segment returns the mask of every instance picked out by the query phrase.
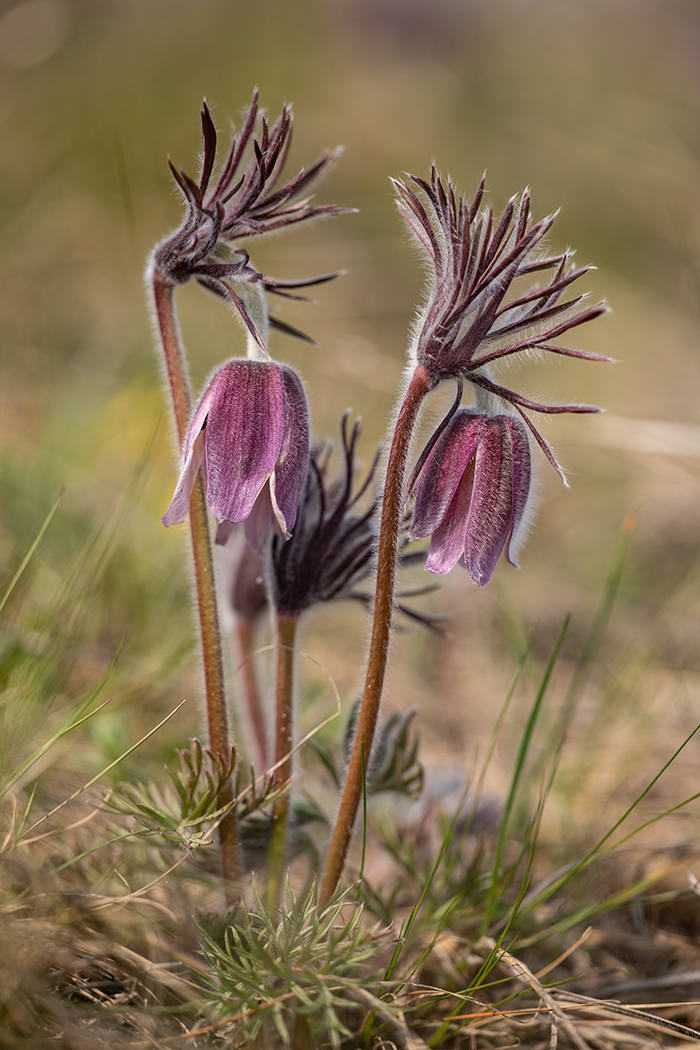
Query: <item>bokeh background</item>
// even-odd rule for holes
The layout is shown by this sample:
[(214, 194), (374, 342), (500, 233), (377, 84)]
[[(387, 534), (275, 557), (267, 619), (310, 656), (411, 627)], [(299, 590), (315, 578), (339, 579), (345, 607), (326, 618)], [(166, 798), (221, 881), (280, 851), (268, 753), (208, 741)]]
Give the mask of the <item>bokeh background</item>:
[[(577, 261), (599, 266), (587, 279), (593, 298), (607, 297), (613, 313), (573, 334), (579, 345), (618, 359), (614, 366), (562, 360), (523, 363), (516, 378), (523, 392), (601, 404), (607, 416), (546, 419), (542, 428), (571, 474), (570, 491), (541, 463), (539, 519), (518, 572), (500, 564), (490, 587), (480, 592), (458, 568), (422, 606), (454, 614), (451, 642), (412, 629), (398, 639), (389, 685), (389, 706), (418, 706), (427, 760), (464, 773), (490, 732), (524, 641), (534, 630), (533, 661), (546, 660), (567, 611), (574, 615), (553, 690), (555, 710), (588, 635), (623, 523), (636, 525), (613, 619), (576, 723), (576, 764), (591, 800), (622, 780), (642, 777), (696, 719), (700, 698), (700, 560), (700, 6), (693, 0), (190, 0), (27, 0), (0, 6), (0, 576), (9, 583), (62, 487), (66, 491), (40, 548), (4, 611), (1, 667), (4, 762), (10, 763), (101, 679), (121, 644), (120, 655), (101, 696), (113, 701), (63, 756), (67, 778), (98, 770), (186, 695), (189, 705), (159, 736), (163, 752), (200, 728), (198, 655), (193, 644), (185, 529), (166, 532), (158, 522), (174, 486), (176, 459), (142, 281), (146, 255), (181, 214), (165, 159), (194, 172), (198, 163), (200, 102), (206, 97), (224, 140), (258, 86), (269, 117), (291, 101), (296, 119), (290, 171), (339, 143), (346, 151), (317, 196), (360, 211), (249, 246), (257, 267), (284, 279), (346, 268), (343, 279), (318, 289), (318, 305), (284, 304), (281, 317), (313, 334), (321, 349), (274, 334), (271, 350), (306, 377), (316, 434), (336, 433), (340, 414), (349, 407), (364, 418), (364, 462), (383, 435), (403, 365), (407, 333), (422, 292), (422, 266), (397, 217), (388, 177), (427, 172), (432, 160), (468, 194), (486, 170), (494, 208), (529, 184), (536, 217), (561, 208), (550, 246), (577, 248)], [(243, 352), (244, 335), (224, 306), (196, 286), (187, 286), (178, 299), (196, 389), (218, 361)], [(364, 625), (362, 609), (337, 608), (309, 622), (302, 646), (328, 669), (346, 703), (359, 687)], [(323, 673), (309, 662), (303, 684), (306, 728), (334, 707)], [(507, 730), (493, 790), (520, 729)], [(681, 770), (692, 780), (697, 754)]]

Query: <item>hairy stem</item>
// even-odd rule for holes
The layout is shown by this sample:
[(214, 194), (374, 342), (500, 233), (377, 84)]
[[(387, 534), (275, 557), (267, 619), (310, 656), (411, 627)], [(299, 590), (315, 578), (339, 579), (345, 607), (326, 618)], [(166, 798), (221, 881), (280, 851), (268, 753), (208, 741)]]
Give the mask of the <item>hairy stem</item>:
[(268, 747), (265, 721), (253, 656), (254, 648), (255, 620), (237, 614), (235, 628), (241, 662), (240, 668), (249, 723), (252, 731), (256, 754), (260, 769), (265, 769), (268, 761)]
[(383, 498), (377, 561), (377, 572), (374, 613), (365, 685), (349, 765), (320, 889), (320, 904), (327, 902), (334, 892), (342, 873), (362, 792), (363, 764), (369, 765), (372, 743), (377, 721), (389, 650), (394, 597), (398, 540), (404, 505), (404, 476), (413, 430), (422, 401), (432, 387), (432, 383), (423, 366), (418, 366), (414, 372), (403, 400), (395, 426), (388, 458)]
[[(277, 651), (275, 763), (277, 778), (283, 782), (288, 781), (292, 774), (292, 758), (290, 753), (293, 745), (293, 706), (295, 645), (298, 616), (278, 614), (276, 620)], [(290, 795), (287, 791), (283, 796), (276, 801), (273, 808), (266, 888), (266, 908), (272, 913), (280, 904), (287, 853)]]
[[(207, 510), (203, 484), (199, 476), (191, 494), (189, 518), (201, 635), (210, 749), (226, 763), (230, 758), (231, 748), (229, 737), (221, 642)], [(180, 445), (184, 443), (192, 405), (185, 353), (178, 327), (174, 307), (174, 286), (155, 270), (153, 274), (153, 292), (156, 315), (171, 393), (174, 413)], [(220, 821), (219, 830), (222, 871), (226, 886), (227, 900), (232, 898), (232, 885), (240, 880), (241, 868), (236, 815), (231, 811)], [(229, 781), (221, 790), (218, 799), (221, 807), (233, 801), (232, 786)]]

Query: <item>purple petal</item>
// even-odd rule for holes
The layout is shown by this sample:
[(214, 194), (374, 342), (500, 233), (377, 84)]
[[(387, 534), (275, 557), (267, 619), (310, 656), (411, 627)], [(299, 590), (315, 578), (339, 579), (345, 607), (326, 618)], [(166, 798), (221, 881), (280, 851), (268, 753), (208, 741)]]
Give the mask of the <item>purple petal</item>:
[(440, 525), (433, 531), (429, 555), (425, 564), (426, 570), (442, 575), (450, 571), (463, 556), (465, 547), (466, 530), (474, 480), (474, 459), (471, 459), (466, 467)]
[(511, 417), (503, 417), (510, 438), (513, 476), (512, 485), (512, 527), (507, 549), (507, 559), (515, 568), (519, 567), (516, 558), (516, 552), (524, 536), (527, 524), (525, 514), (531, 488), (531, 460), (529, 439), (524, 424), (518, 419)]
[(245, 521), (245, 536), (250, 545), (258, 554), (262, 553), (264, 543), (272, 527), (274, 520), (273, 508), (271, 503), (269, 483), (266, 482), (259, 494), (250, 513)]
[(451, 503), (469, 462), (475, 454), (488, 420), (467, 409), (461, 409), (453, 417), (428, 457), (420, 473), (417, 485), (414, 518), (410, 533), (413, 538), (422, 538), (433, 534), (446, 516)]
[(284, 435), (278, 461), (270, 481), (270, 495), (273, 512), (282, 534), (288, 539), (296, 519), (298, 504), (306, 477), (309, 454), (309, 426), (307, 402), (301, 381), (294, 371), (286, 366), (280, 366), (285, 398), (285, 412)]
[(166, 527), (182, 523), (185, 519), (189, 510), (190, 498), (197, 474), (204, 461), (205, 451), (205, 432), (201, 429), (192, 443), (179, 477), (175, 491), (170, 504), (161, 520)]
[(474, 582), (483, 587), (490, 579), (512, 525), (513, 505), (512, 479), (513, 475), (512, 456), (508, 432), (501, 416), (487, 421), (488, 425), (476, 454), (473, 492), (466, 527), (464, 555), (465, 565)]
[(195, 410), (194, 414), (190, 423), (184, 445), (183, 454), (183, 458), (188, 459), (193, 445), (202, 432), (205, 427), (214, 396), (215, 381), (212, 381), (207, 388)]
[(211, 405), (206, 427), (207, 501), (218, 521), (241, 522), (249, 516), (261, 490), (274, 470), (285, 434), (285, 415), (284, 392), (281, 370), (275, 363), (246, 360), (233, 360), (224, 365), (216, 375), (207, 393), (211, 392)]
[(196, 409), (185, 439), (183, 454), (183, 462), (174, 495), (166, 512), (161, 519), (166, 527), (183, 522), (189, 510), (189, 500), (198, 469), (201, 469), (206, 489), (206, 465), (204, 429), (212, 400), (211, 392), (213, 384), (210, 384)]
[(216, 533), (215, 542), (218, 545), (226, 545), (234, 529), (234, 523), (224, 520), (218, 524)]

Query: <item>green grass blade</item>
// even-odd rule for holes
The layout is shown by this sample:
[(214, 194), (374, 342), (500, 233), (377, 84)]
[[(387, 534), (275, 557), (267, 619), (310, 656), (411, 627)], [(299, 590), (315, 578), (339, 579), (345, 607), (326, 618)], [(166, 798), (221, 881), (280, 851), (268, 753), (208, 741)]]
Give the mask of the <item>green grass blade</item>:
[(4, 595), (0, 601), (0, 613), (1, 613), (37, 549), (47, 529), (57, 510), (66, 489), (62, 488), (56, 500), (48, 514), (38, 534), (21, 563), (10, 583)]
[(131, 747), (124, 752), (116, 759), (104, 768), (89, 781), (36, 822), (24, 833), (23, 838), (85, 792), (122, 761), (131, 755), (144, 743), (159, 731), (182, 707), (187, 702), (184, 698), (170, 713)]
[(620, 536), (613, 552), (612, 561), (605, 580), (600, 602), (587, 637), (585, 641), (557, 723), (554, 729), (550, 748), (555, 756), (555, 772), (578, 701), (589, 679), (609, 623), (619, 590), (635, 524), (637, 518), (629, 514), (622, 523)]
[[(489, 741), (475, 789), (472, 807), (463, 830), (460, 835), (460, 846), (465, 842), (471, 830), (488, 768), (498, 739), (517, 686), (520, 680), (529, 656), (534, 638), (533, 633), (522, 650), (508, 692), (502, 705)], [(461, 851), (458, 847), (447, 860), (445, 866), (445, 881), (448, 881), (459, 859)]]
[(385, 974), (385, 981), (390, 980), (397, 965), (410, 931), (416, 920), (442, 861), (443, 856), (451, 843), (460, 815), (466, 789), (465, 787), (462, 799), (457, 807), (433, 866), (426, 881), (417, 904), (412, 909), (406, 922), (402, 926), (397, 944), (391, 958)]
[[(666, 814), (660, 814), (640, 826), (604, 850), (603, 848), (616, 831), (647, 795), (665, 772), (700, 730), (700, 723), (688, 735), (643, 790), (633, 801), (613, 825), (584, 856), (581, 860), (571, 867), (558, 879), (554, 881), (529, 901), (521, 914), (528, 914), (558, 891), (572, 878), (591, 865), (592, 863), (616, 849), (644, 828), (662, 818)], [(670, 813), (697, 798), (700, 793), (696, 793), (666, 812)]]
[(481, 929), (483, 936), (492, 924), (499, 887), (501, 864), (511, 817), (523, 773), (525, 762), (531, 745), (534, 732), (548, 686), (569, 626), (571, 617), (567, 614), (551, 656), (531, 710), (519, 748), (513, 777), (500, 828), (495, 854), (490, 886)]
[(115, 666), (121, 652), (122, 642), (119, 647), (101, 680), (81, 705), (76, 713), (55, 733), (23, 762), (15, 770), (0, 787), (0, 801), (7, 793), (57, 742), (90, 719), (108, 704), (109, 700), (90, 711), (90, 707), (108, 680)]

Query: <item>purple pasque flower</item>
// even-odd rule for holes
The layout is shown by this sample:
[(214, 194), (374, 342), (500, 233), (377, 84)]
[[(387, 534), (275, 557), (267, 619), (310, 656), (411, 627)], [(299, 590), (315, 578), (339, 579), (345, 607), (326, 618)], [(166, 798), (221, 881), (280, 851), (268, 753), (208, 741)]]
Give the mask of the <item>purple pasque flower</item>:
[(411, 483), (416, 485), (414, 515), (410, 533), (412, 538), (432, 537), (425, 568), (437, 574), (446, 574), (459, 560), (480, 587), (488, 583), (504, 546), (509, 562), (517, 567), (516, 554), (527, 525), (527, 512), (531, 489), (531, 462), (528, 432), (521, 419), (514, 415), (487, 415), (470, 408), (457, 408), (458, 400), (417, 463)]
[(202, 474), (208, 506), (218, 521), (217, 542), (225, 544), (234, 523), (244, 521), (247, 540), (259, 552), (271, 527), (287, 538), (295, 522), (298, 503), (305, 479), (309, 454), (309, 427), (307, 402), (300, 379), (290, 367), (269, 361), (233, 359), (220, 366), (208, 386), (193, 416), (183, 450), (183, 464), (173, 498), (162, 520), (166, 527), (183, 522), (188, 512), (190, 495), (198, 472)]
[(298, 615), (315, 604), (345, 598), (362, 598), (355, 588), (373, 573), (376, 542), (376, 513), (378, 505), (376, 494), (372, 494), (369, 504), (358, 512), (358, 506), (372, 485), (379, 456), (378, 451), (363, 483), (353, 493), (357, 444), (361, 429), (357, 420), (348, 433), (348, 415), (346, 411), (341, 422), (343, 469), (341, 476), (329, 477), (330, 443), (323, 442), (311, 451), (296, 522), (290, 539), (285, 543), (280, 537), (273, 538), (270, 580), (272, 601), (276, 609), (284, 615)]
[[(268, 574), (271, 601), (277, 612), (287, 616), (297, 616), (319, 603), (349, 599), (371, 608), (373, 597), (362, 587), (375, 573), (380, 498), (373, 487), (381, 449), (377, 452), (363, 481), (355, 488), (357, 446), (361, 432), (359, 419), (349, 428), (349, 412), (345, 412), (340, 423), (342, 470), (334, 476), (330, 470), (332, 447), (329, 441), (321, 442), (311, 451), (305, 484), (300, 498), (297, 517), (290, 540), (274, 535), (270, 550), (270, 570)], [(422, 595), (434, 589), (430, 587), (398, 592), (396, 598), (396, 610), (440, 634), (443, 615), (426, 613), (404, 603), (403, 599)], [(401, 566), (424, 560), (424, 552), (406, 552), (407, 539), (406, 528), (402, 527), (399, 560)]]
[[(314, 205), (308, 191), (331, 167), (341, 152), (340, 148), (324, 151), (308, 169), (302, 168), (293, 179), (281, 186), (277, 185), (288, 153), (292, 132), (292, 113), (286, 105), (272, 126), (261, 116), (259, 135), (255, 134), (259, 113), (258, 93), (256, 89), (239, 131), (234, 130), (230, 147), (220, 171), (213, 180), (217, 148), (217, 133), (208, 107), (204, 102), (201, 117), (203, 145), (200, 178), (195, 180), (169, 162), (171, 172), (184, 198), (186, 211), (182, 224), (156, 247), (150, 265), (163, 279), (172, 284), (184, 283), (192, 278), (227, 301), (238, 313), (253, 339), (264, 349), (264, 336), (251, 313), (244, 285), (257, 284), (266, 290), (290, 299), (303, 299), (289, 290), (325, 282), (339, 275), (335, 273), (297, 280), (279, 281), (251, 267), (248, 252), (238, 246), (239, 239), (261, 234), (321, 216), (331, 216), (354, 210), (332, 205)], [(314, 342), (301, 332), (275, 317), (269, 317), (271, 327)]]
[[(562, 346), (558, 340), (568, 331), (604, 313), (605, 304), (584, 305), (585, 295), (568, 296), (568, 288), (591, 268), (575, 268), (570, 251), (548, 256), (541, 247), (557, 216), (551, 215), (535, 223), (531, 221), (529, 191), (509, 200), (500, 219), (494, 219), (492, 208), (482, 207), (485, 185), (483, 179), (472, 201), (457, 196), (450, 181), (445, 185), (433, 166), (430, 182), (411, 175), (422, 196), (406, 183), (395, 179), (399, 210), (431, 261), (430, 287), (426, 303), (416, 325), (413, 351), (417, 364), (424, 369), (435, 387), (445, 378), (464, 378), (481, 390), (510, 404), (528, 426), (549, 461), (564, 478), (551, 450), (526, 413), (598, 412), (595, 406), (579, 404), (555, 405), (533, 401), (494, 380), (491, 367), (504, 358), (534, 350), (590, 360), (610, 360), (598, 355)], [(522, 288), (522, 279), (537, 273), (548, 275), (539, 286)]]

